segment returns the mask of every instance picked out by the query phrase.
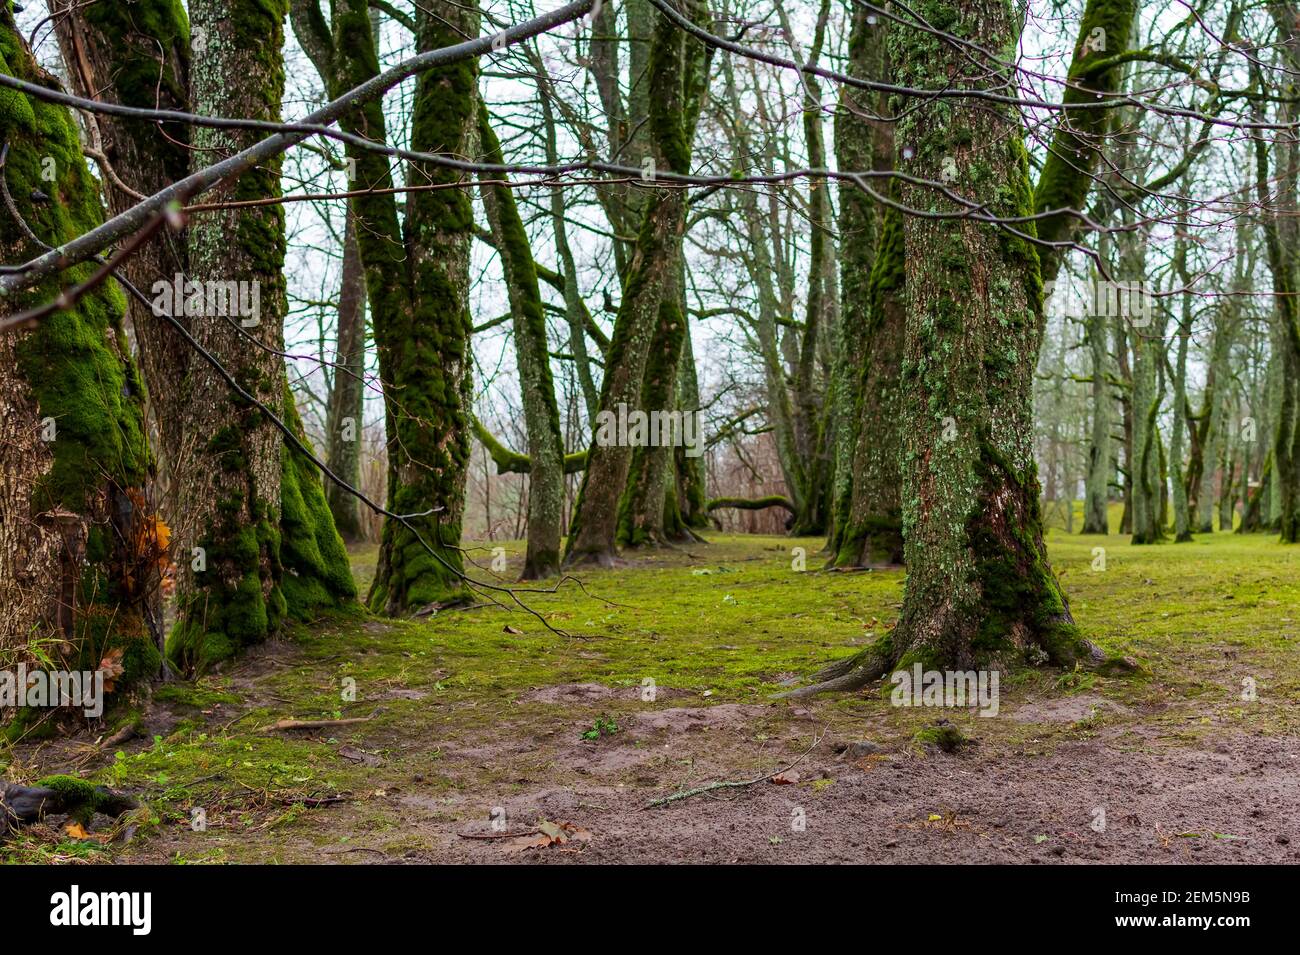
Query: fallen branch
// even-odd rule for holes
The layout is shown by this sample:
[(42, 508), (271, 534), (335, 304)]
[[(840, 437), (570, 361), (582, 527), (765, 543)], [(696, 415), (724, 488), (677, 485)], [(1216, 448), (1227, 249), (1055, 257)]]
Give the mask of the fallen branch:
[(456, 833), (461, 838), (476, 840), (493, 840), (525, 837), (540, 834), (541, 829), (534, 829), (529, 831), (506, 833), (478, 834)]
[(258, 732), (265, 733), (292, 730), (302, 730), (325, 729), (357, 724), (370, 721), (374, 715), (365, 717), (347, 718), (328, 720), (303, 720), (285, 719), (263, 728)]
[(706, 505), (706, 511), (711, 512), (718, 509), (729, 508), (748, 510), (759, 510), (771, 507), (782, 507), (791, 513), (795, 513), (795, 506), (790, 499), (782, 495), (771, 495), (766, 497), (754, 498), (724, 497), (710, 500)]
[(643, 810), (654, 808), (716, 790), (742, 788), (754, 785), (789, 771), (803, 761), (816, 747), (826, 734), (825, 728), (820, 735), (816, 736), (811, 746), (793, 762), (784, 768), (776, 770), (750, 780), (716, 782), (692, 789), (678, 792), (666, 797), (651, 802), (642, 807)]

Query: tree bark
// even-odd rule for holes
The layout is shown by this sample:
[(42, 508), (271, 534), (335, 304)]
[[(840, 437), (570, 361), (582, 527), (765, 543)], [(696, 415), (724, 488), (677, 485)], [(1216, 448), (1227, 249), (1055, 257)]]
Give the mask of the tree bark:
[[(352, 200), (384, 395), (388, 456), (388, 509), (407, 520), (385, 519), (376, 573), (367, 601), (373, 611), (395, 615), (426, 606), (450, 607), (468, 601), (460, 542), (469, 451), (471, 370), (468, 262), (473, 228), (472, 204), (464, 188), (452, 188), (410, 193), (401, 223), (394, 195), (388, 157), (348, 144), (347, 155), (355, 169), (354, 189), (373, 190)], [(379, 74), (379, 63), (366, 0), (335, 0), (328, 23), (313, 0), (293, 0), (292, 18), (296, 36), (335, 96)], [(471, 156), (477, 132), (477, 62), (468, 61), (422, 73), (416, 82), (411, 144), (414, 150)], [(423, 52), (479, 35), (477, 5), (435, 0), (416, 9), (416, 47)], [(388, 142), (382, 102), (372, 101), (353, 109), (340, 120), (345, 131), (382, 143)], [(458, 183), (462, 174), (440, 167), (412, 162), (406, 179), (413, 185)]]
[[(253, 408), (237, 406), (226, 385), (169, 324), (136, 303), (130, 314), (158, 442), (163, 510), (179, 557), (178, 620), (172, 643), (187, 665), (205, 665), (269, 634), (284, 614), (307, 619), (319, 610), (347, 604), (356, 596), (346, 555), (336, 533), (313, 465), (285, 447), (278, 432)], [(169, 0), (140, 0), (132, 4), (65, 5), (55, 25), (73, 89), (81, 95), (139, 107), (190, 110), (198, 95), (226, 114), (278, 119), (282, 76), (278, 41), (283, 10), (265, 6), (193, 8), (204, 19), (192, 31), (180, 4)], [(124, 274), (148, 295), (158, 280), (209, 279), (258, 282), (259, 324), (242, 329), (239, 316), (176, 317), (273, 409), (296, 421), (296, 411), (286, 402), (287, 380), (280, 357), (263, 349), (280, 347), (283, 312), (283, 227), (280, 213), (199, 213), (194, 231), (164, 232), (125, 264)], [(150, 194), (187, 173), (191, 157), (189, 127), (100, 116), (89, 122), (101, 141), (109, 210), (118, 214), (136, 203), (132, 192)], [(250, 173), (214, 196), (250, 198), (280, 194), (274, 166), (267, 174)], [(251, 421), (250, 446), (268, 452), (255, 477), (238, 472), (241, 440), (226, 428), (239, 421)], [(254, 133), (196, 132), (194, 141), (229, 148), (260, 138)], [(254, 510), (260, 511), (252, 547), (237, 525)], [(257, 500), (234, 501), (249, 488), (255, 479), (267, 494), (265, 512)], [(202, 274), (190, 274), (190, 242), (202, 243)], [(190, 76), (190, 39), (205, 51), (198, 76)], [(205, 577), (195, 577), (193, 547), (204, 547)], [(204, 539), (217, 546), (216, 570)], [(223, 265), (224, 242), (233, 246)]]
[[(830, 542), (831, 567), (891, 565), (902, 562), (900, 390), (903, 326), (903, 220), (896, 210), (876, 208), (876, 202), (851, 183), (842, 183), (840, 193), (841, 330), (836, 369), (836, 461), (834, 534)], [(883, 96), (868, 96), (845, 85), (836, 121), (837, 163), (842, 170), (885, 170), (893, 167), (893, 128), (870, 122), (866, 117), (887, 109)], [(849, 46), (849, 70), (852, 75), (879, 79), (888, 75), (884, 20), (869, 24), (866, 9), (855, 7)]]

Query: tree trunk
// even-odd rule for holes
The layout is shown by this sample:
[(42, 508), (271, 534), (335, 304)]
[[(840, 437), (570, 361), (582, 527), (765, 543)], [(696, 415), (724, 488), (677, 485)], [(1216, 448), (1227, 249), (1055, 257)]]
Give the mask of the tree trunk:
[(1115, 474), (1111, 447), (1112, 405), (1111, 388), (1109, 381), (1108, 337), (1106, 317), (1097, 309), (1091, 309), (1086, 324), (1092, 373), (1091, 392), (1091, 405), (1092, 413), (1088, 471), (1085, 483), (1084, 523), (1082, 533), (1107, 535), (1109, 531), (1109, 504), (1110, 486)]
[[(388, 157), (348, 144), (347, 154), (355, 169), (354, 189), (371, 190), (352, 200), (384, 395), (388, 454), (388, 509), (406, 520), (385, 519), (377, 566), (368, 601), (373, 611), (396, 615), (416, 608), (456, 606), (468, 600), (460, 542), (469, 451), (471, 367), (469, 348), (468, 269), (473, 223), (472, 205), (459, 172), (417, 162), (407, 166), (411, 185), (443, 184), (451, 187), (409, 194), (400, 226), (395, 198)], [(336, 0), (329, 24), (311, 0), (293, 0), (293, 26), (302, 45), (335, 96), (377, 75), (380, 68), (366, 0)], [(468, 61), (420, 73), (415, 89), (411, 144), (414, 150), (472, 156), (477, 130), (477, 62)], [(421, 52), (457, 43), (480, 32), (477, 5), (435, 0), (416, 8), (416, 47)], [(380, 143), (388, 142), (382, 104), (377, 99), (356, 107), (340, 120), (344, 130)]]
[[(546, 322), (532, 251), (510, 187), (486, 181), (499, 178), (496, 173), (485, 175), (482, 193), (487, 215), (498, 241), (510, 305), (530, 462), (527, 521), (527, 549), (522, 580), (536, 580), (559, 573), (561, 528), (564, 487), (564, 454), (559, 417), (551, 371)], [(479, 105), (479, 128), (484, 158), (489, 164), (504, 165), (504, 159), (485, 106)]]
[[(0, 605), (5, 611), (0, 635), (0, 666), (8, 668), (47, 655), (65, 669), (94, 670), (105, 656), (120, 654), (119, 691), (158, 676), (161, 661), (158, 622), (149, 616), (165, 551), (161, 550), (153, 511), (144, 493), (151, 465), (145, 434), (144, 387), (128, 352), (124, 329), (125, 303), (122, 292), (111, 280), (86, 293), (74, 306), (49, 314), (29, 329), (0, 332), (0, 529)], [(76, 120), (66, 108), (8, 90), (0, 117), (0, 137), (8, 151), (2, 174), (16, 210), (43, 245), (58, 246), (101, 223), (98, 185), (85, 165)], [(57, 82), (37, 65), (6, 9), (0, 11), (0, 70), (21, 79), (57, 88)], [(55, 299), (64, 288), (87, 281), (99, 266), (87, 263), (62, 272), (4, 304), (6, 316)], [(24, 261), (40, 248), (10, 214), (0, 215), (0, 254), (6, 262)], [(19, 733), (26, 722), (22, 714), (7, 730)]]
[[(621, 407), (636, 409), (641, 398), (642, 382), (659, 325), (660, 304), (674, 289), (685, 224), (685, 198), (680, 188), (662, 187), (649, 192), (607, 356), (601, 395), (601, 414), (617, 415)], [(593, 438), (564, 556), (567, 564), (596, 563), (607, 566), (615, 561), (620, 502), (631, 471), (634, 450), (619, 438), (604, 440), (600, 426), (593, 425)], [(649, 84), (656, 92), (649, 105), (655, 167), (682, 173), (689, 172), (693, 128), (687, 41), (679, 29), (657, 12), (649, 61)]]
[[(159, 444), (163, 509), (180, 564), (178, 623), (172, 643), (187, 664), (204, 665), (268, 634), (284, 612), (303, 619), (324, 608), (346, 604), (356, 595), (345, 553), (336, 533), (313, 465), (284, 449), (281, 436), (254, 408), (238, 407), (226, 384), (169, 325), (146, 307), (133, 306), (131, 317)], [(210, 107), (231, 114), (278, 119), (282, 81), (278, 40), (282, 12), (263, 6), (227, 8), (218, 26), (205, 19), (192, 34), (206, 51), (198, 75), (190, 77), (189, 29), (183, 9), (171, 0), (142, 0), (130, 6), (99, 4), (69, 8), (55, 23), (73, 88), (81, 95), (139, 107), (190, 110), (194, 97), (207, 97)], [(189, 233), (166, 233), (146, 245), (124, 267), (127, 278), (148, 294), (157, 283), (212, 278), (222, 282), (257, 282), (258, 324), (240, 327), (241, 316), (207, 314), (188, 318), (170, 302), (178, 321), (240, 373), (235, 376), (275, 410), (296, 421), (296, 412), (284, 402), (288, 383), (281, 359), (249, 342), (280, 348), (283, 307), (283, 224), (278, 211), (199, 214)], [(91, 123), (102, 141), (109, 208), (117, 214), (135, 204), (131, 191), (150, 194), (189, 172), (189, 127), (147, 124), (102, 115)], [(256, 477), (270, 497), (251, 541), (238, 528), (240, 517), (262, 507), (255, 501), (235, 502), (249, 487), (250, 472), (229, 483), (230, 495), (205, 492), (215, 483), (226, 489), (227, 466), (241, 472), (228, 427), (233, 420), (255, 420), (247, 447), (269, 452)], [(273, 173), (247, 175), (213, 197), (278, 196), (279, 184)], [(261, 137), (251, 131), (231, 135), (196, 132), (195, 142), (242, 146)], [(190, 275), (190, 242), (202, 243), (205, 274)], [(213, 18), (217, 11), (211, 5), (194, 7), (195, 17)], [(202, 547), (205, 570), (195, 572), (195, 547)], [(217, 571), (204, 538), (217, 546)], [(281, 594), (281, 568), (292, 578)], [(270, 41), (273, 54), (254, 53)], [(224, 243), (231, 246), (229, 261), (223, 263)]]
[[(332, 472), (355, 488), (360, 484), (361, 440), (364, 413), (366, 333), (365, 310), (365, 282), (356, 235), (355, 216), (349, 206), (346, 216), (337, 318), (335, 367), (333, 371), (333, 386), (329, 395), (326, 425), (327, 453), (326, 462)], [(363, 536), (359, 499), (332, 482), (325, 484), (326, 498), (337, 529), (345, 541), (356, 542)]]
[[(685, 446), (674, 449), (678, 484), (676, 496), (678, 508), (683, 526), (683, 537), (689, 532), (708, 526), (707, 500), (704, 459), (702, 455), (687, 455)], [(678, 388), (678, 406), (683, 414), (698, 414), (700, 410), (700, 393), (691, 336), (688, 327), (684, 337)]]
[[(899, 381), (903, 327), (902, 217), (894, 210), (878, 210), (875, 201), (852, 183), (842, 182), (840, 190), (840, 340), (835, 368), (835, 443), (834, 534), (830, 542), (831, 567), (849, 567), (894, 564), (902, 561)], [(836, 147), (839, 169), (855, 171), (892, 169), (893, 163), (893, 127), (865, 118), (887, 107), (882, 96), (869, 96), (844, 85), (836, 118)], [(849, 44), (849, 70), (852, 75), (875, 79), (889, 75), (885, 51), (886, 24), (882, 19), (870, 24), (866, 10), (855, 6)]]
[[(1071, 663), (1090, 648), (1080, 637), (1046, 558), (1033, 453), (1032, 384), (1042, 330), (1042, 286), (1036, 249), (1024, 239), (967, 218), (945, 220), (911, 217), (903, 223), (906, 305), (902, 388), (911, 398), (904, 406), (903, 524), (908, 576), (899, 626), (862, 653), (823, 671), (824, 682), (795, 692), (799, 695), (863, 685), (895, 667), (919, 662), (933, 668), (1007, 667), (1020, 663)], [(1014, 111), (989, 104), (963, 105), (909, 112), (896, 130), (900, 172), (934, 181), (948, 168), (952, 190), (991, 199), (989, 211), (996, 216), (1024, 216), (1031, 206), (1027, 160)], [(941, 17), (947, 32), (998, 51), (1007, 59), (1015, 46), (1010, 6), (1003, 0), (976, 0), (956, 8), (929, 0), (916, 9), (930, 23)], [(889, 38), (899, 84), (925, 87), (968, 68), (958, 46), (919, 30), (896, 30)], [(908, 207), (951, 211), (955, 206), (927, 188), (905, 182), (899, 196)]]
[[(1138, 8), (1138, 0), (1086, 0), (1062, 102), (1066, 107), (1052, 140), (1033, 198), (1036, 213), (1085, 209), (1104, 141), (1111, 125), (1111, 112), (1094, 108), (1069, 108), (1112, 96), (1123, 88), (1124, 69), (1113, 65), (1098, 73), (1097, 65), (1126, 50)], [(1085, 225), (1076, 215), (1057, 212), (1038, 221), (1038, 237), (1046, 242), (1060, 243), (1077, 241)], [(1067, 246), (1040, 247), (1043, 281), (1054, 281), (1069, 250)]]
[(1170, 444), (1168, 469), (1172, 480), (1172, 499), (1174, 515), (1175, 543), (1191, 542), (1192, 535), (1186, 483), (1182, 465), (1184, 435), (1188, 425), (1186, 414), (1187, 401), (1186, 396), (1187, 364), (1193, 317), (1192, 312), (1191, 278), (1187, 269), (1187, 239), (1180, 234), (1175, 252), (1175, 272), (1185, 289), (1181, 296), (1181, 313), (1177, 327), (1178, 348), (1174, 376), (1174, 410)]
[[(192, 448), (176, 475), (178, 509), (191, 523), (200, 558), (180, 563), (177, 622), (169, 639), (169, 653), (183, 668), (199, 671), (276, 632), (287, 615), (277, 535), (281, 510), (281, 435), (258, 408), (233, 395), (212, 365), (194, 360), (182, 382), (182, 432)], [(197, 318), (184, 303), (192, 335), (253, 396), (278, 413), (284, 408), (281, 320), (286, 306), (283, 266), (285, 250), (283, 210), (279, 205), (198, 213), (192, 217), (188, 231), (189, 279), (208, 288), (236, 281), (258, 291), (259, 310), (243, 309), (233, 317), (220, 317), (203, 307)], [(283, 8), (242, 0), (231, 5), (217, 0), (191, 0), (191, 33), (203, 37), (209, 52), (190, 61), (190, 106), (197, 113), (278, 120), (283, 74), (280, 59)], [(255, 131), (192, 128), (192, 170), (208, 165), (213, 153), (231, 154), (263, 137)], [(208, 201), (280, 196), (278, 162), (251, 171), (214, 189)], [(183, 312), (173, 301), (172, 314)]]

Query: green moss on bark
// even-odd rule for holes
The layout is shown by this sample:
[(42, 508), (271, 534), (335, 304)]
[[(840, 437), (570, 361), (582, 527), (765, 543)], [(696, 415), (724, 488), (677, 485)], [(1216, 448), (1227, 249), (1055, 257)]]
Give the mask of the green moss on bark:
[[(118, 691), (157, 674), (158, 654), (143, 614), (148, 595), (157, 585), (157, 565), (137, 551), (141, 528), (152, 521), (143, 490), (152, 468), (143, 422), (144, 390), (123, 333), (124, 296), (111, 280), (86, 293), (74, 306), (44, 317), (32, 330), (8, 334), (3, 377), (16, 392), (17, 406), (5, 408), (10, 416), (35, 411), (31, 431), (50, 433), (30, 471), (5, 479), (30, 483), (29, 513), (12, 516), (24, 531), (27, 560), (47, 551), (51, 538), (57, 534), (60, 565), (32, 583), (39, 595), (22, 608), (5, 607), (10, 638), (0, 638), (0, 650), (22, 656), (28, 639), (64, 638), (61, 663), (81, 669), (96, 666), (104, 654), (121, 649), (125, 668)], [(83, 159), (76, 120), (67, 109), (6, 89), (0, 92), (0, 139), (8, 148), (3, 174), (18, 212), (44, 244), (57, 246), (96, 227), (103, 221), (99, 190)], [(51, 87), (58, 85), (37, 66), (6, 10), (0, 12), (0, 72)], [(54, 300), (65, 287), (86, 281), (99, 267), (87, 262), (59, 273), (4, 303), (7, 313)], [(0, 216), (0, 245), (7, 261), (21, 261), (38, 250), (11, 215)]]

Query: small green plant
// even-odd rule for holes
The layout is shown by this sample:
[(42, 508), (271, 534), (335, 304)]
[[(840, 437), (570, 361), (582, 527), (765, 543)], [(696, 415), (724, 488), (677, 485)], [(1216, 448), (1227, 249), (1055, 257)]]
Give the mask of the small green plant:
[(596, 740), (603, 736), (614, 736), (618, 731), (618, 726), (615, 720), (607, 715), (602, 715), (595, 720), (591, 728), (582, 733), (581, 740)]
[(1074, 670), (1065, 672), (1056, 682), (1057, 689), (1067, 692), (1081, 691), (1091, 689), (1095, 681), (1095, 675), (1082, 669), (1077, 663)]

